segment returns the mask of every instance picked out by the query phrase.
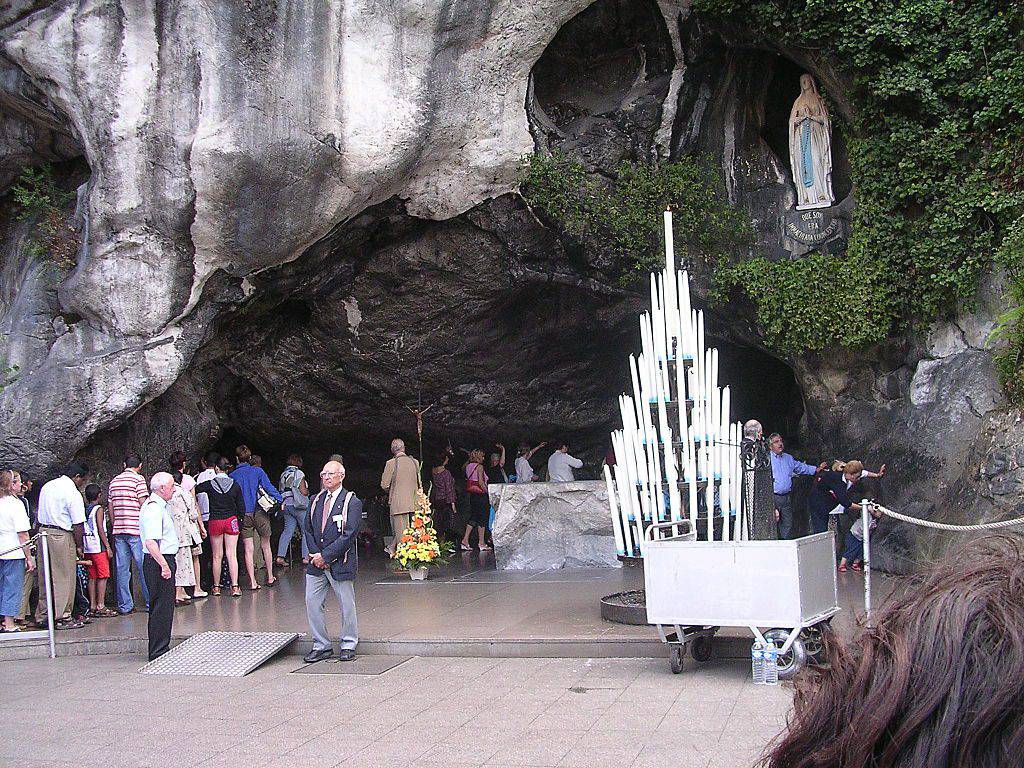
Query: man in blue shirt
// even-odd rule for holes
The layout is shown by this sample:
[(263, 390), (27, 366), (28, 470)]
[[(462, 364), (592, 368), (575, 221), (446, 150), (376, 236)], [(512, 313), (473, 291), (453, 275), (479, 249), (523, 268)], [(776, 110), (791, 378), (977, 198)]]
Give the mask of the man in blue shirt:
[(813, 475), (826, 466), (825, 463), (818, 467), (798, 461), (791, 455), (784, 452), (784, 443), (780, 434), (774, 432), (769, 438), (770, 455), (773, 477), (773, 487), (775, 507), (780, 539), (792, 539), (794, 516), (791, 495), (794, 477), (798, 475)]

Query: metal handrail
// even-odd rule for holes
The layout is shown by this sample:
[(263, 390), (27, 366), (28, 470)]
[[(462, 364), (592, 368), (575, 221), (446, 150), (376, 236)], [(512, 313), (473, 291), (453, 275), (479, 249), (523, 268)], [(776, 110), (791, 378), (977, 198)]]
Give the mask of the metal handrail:
[(684, 526), (688, 529), (685, 533), (672, 536), (658, 538), (659, 541), (678, 540), (695, 540), (696, 536), (696, 531), (692, 526), (690, 520), (686, 519), (679, 519), (681, 520), (650, 524), (645, 530), (644, 534), (648, 541), (654, 541), (653, 533), (657, 530)]
[[(42, 563), (37, 563), (37, 567), (42, 569), (42, 576), (45, 588), (45, 597), (40, 594), (40, 599), (45, 599), (47, 608), (47, 630), (49, 646), (49, 658), (56, 658), (55, 645), (55, 622), (53, 614), (53, 594), (49, 568), (50, 560), (48, 540), (49, 536), (45, 529), (41, 529), (37, 534), (24, 543), (12, 548), (9, 552), (29, 546), (37, 540), (41, 540)], [(23, 637), (22, 633), (17, 633), (3, 639), (8, 640), (13, 640)]]

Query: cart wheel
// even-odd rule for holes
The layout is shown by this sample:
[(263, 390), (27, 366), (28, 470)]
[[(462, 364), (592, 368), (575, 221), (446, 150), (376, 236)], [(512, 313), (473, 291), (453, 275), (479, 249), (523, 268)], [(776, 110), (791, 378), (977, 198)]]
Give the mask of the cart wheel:
[(670, 667), (673, 674), (680, 674), (683, 670), (683, 663), (686, 647), (685, 645), (672, 646), (670, 650)]
[[(778, 676), (780, 680), (788, 680), (793, 678), (806, 666), (808, 655), (803, 640), (798, 636), (785, 654), (778, 656)], [(773, 629), (764, 633), (765, 639), (774, 642), (779, 648), (784, 644), (789, 635), (789, 630), (783, 629)]]
[(701, 636), (693, 639), (690, 644), (690, 655), (695, 661), (702, 662), (707, 662), (713, 657), (713, 641), (711, 636)]
[(831, 618), (825, 621), (807, 628), (801, 633), (800, 637), (803, 641), (806, 652), (810, 660), (817, 664), (824, 664), (826, 660), (825, 656), (826, 636), (833, 632), (831, 625)]

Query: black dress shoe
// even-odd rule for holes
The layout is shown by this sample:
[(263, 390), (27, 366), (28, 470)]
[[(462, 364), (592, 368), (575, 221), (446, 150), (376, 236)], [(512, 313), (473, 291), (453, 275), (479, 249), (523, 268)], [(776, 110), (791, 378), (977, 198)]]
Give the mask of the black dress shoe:
[(351, 661), (355, 659), (355, 654), (354, 650), (350, 649), (342, 649), (339, 654), (338, 659), (340, 661)]
[(303, 662), (310, 664), (318, 662), (331, 657), (334, 652), (330, 649), (313, 649), (310, 653), (303, 657)]

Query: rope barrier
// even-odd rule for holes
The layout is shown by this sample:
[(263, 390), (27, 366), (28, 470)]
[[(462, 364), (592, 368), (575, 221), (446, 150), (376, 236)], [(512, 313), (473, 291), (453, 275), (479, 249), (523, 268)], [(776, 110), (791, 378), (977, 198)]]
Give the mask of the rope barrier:
[(942, 523), (913, 517), (896, 512), (874, 502), (870, 502), (870, 506), (895, 519), (911, 524), (940, 530), (961, 532), (983, 530), (1000, 529), (1024, 524), (1024, 518), (1019, 518), (989, 523), (959, 525)]
[(36, 535), (30, 538), (27, 542), (18, 545), (12, 548), (2, 552), (0, 552), (0, 556), (5, 555), (31, 545), (35, 543), (39, 539), (42, 534), (38, 532)]
[(865, 575), (865, 610), (868, 627), (871, 626), (872, 611), (871, 602), (870, 531), (870, 519), (869, 515), (872, 508), (893, 519), (913, 525), (940, 530), (954, 532), (964, 532), (1001, 529), (1024, 525), (1024, 517), (987, 523), (960, 525), (943, 523), (914, 517), (896, 512), (871, 500), (866, 499), (862, 501), (862, 517), (864, 549), (863, 555)]

